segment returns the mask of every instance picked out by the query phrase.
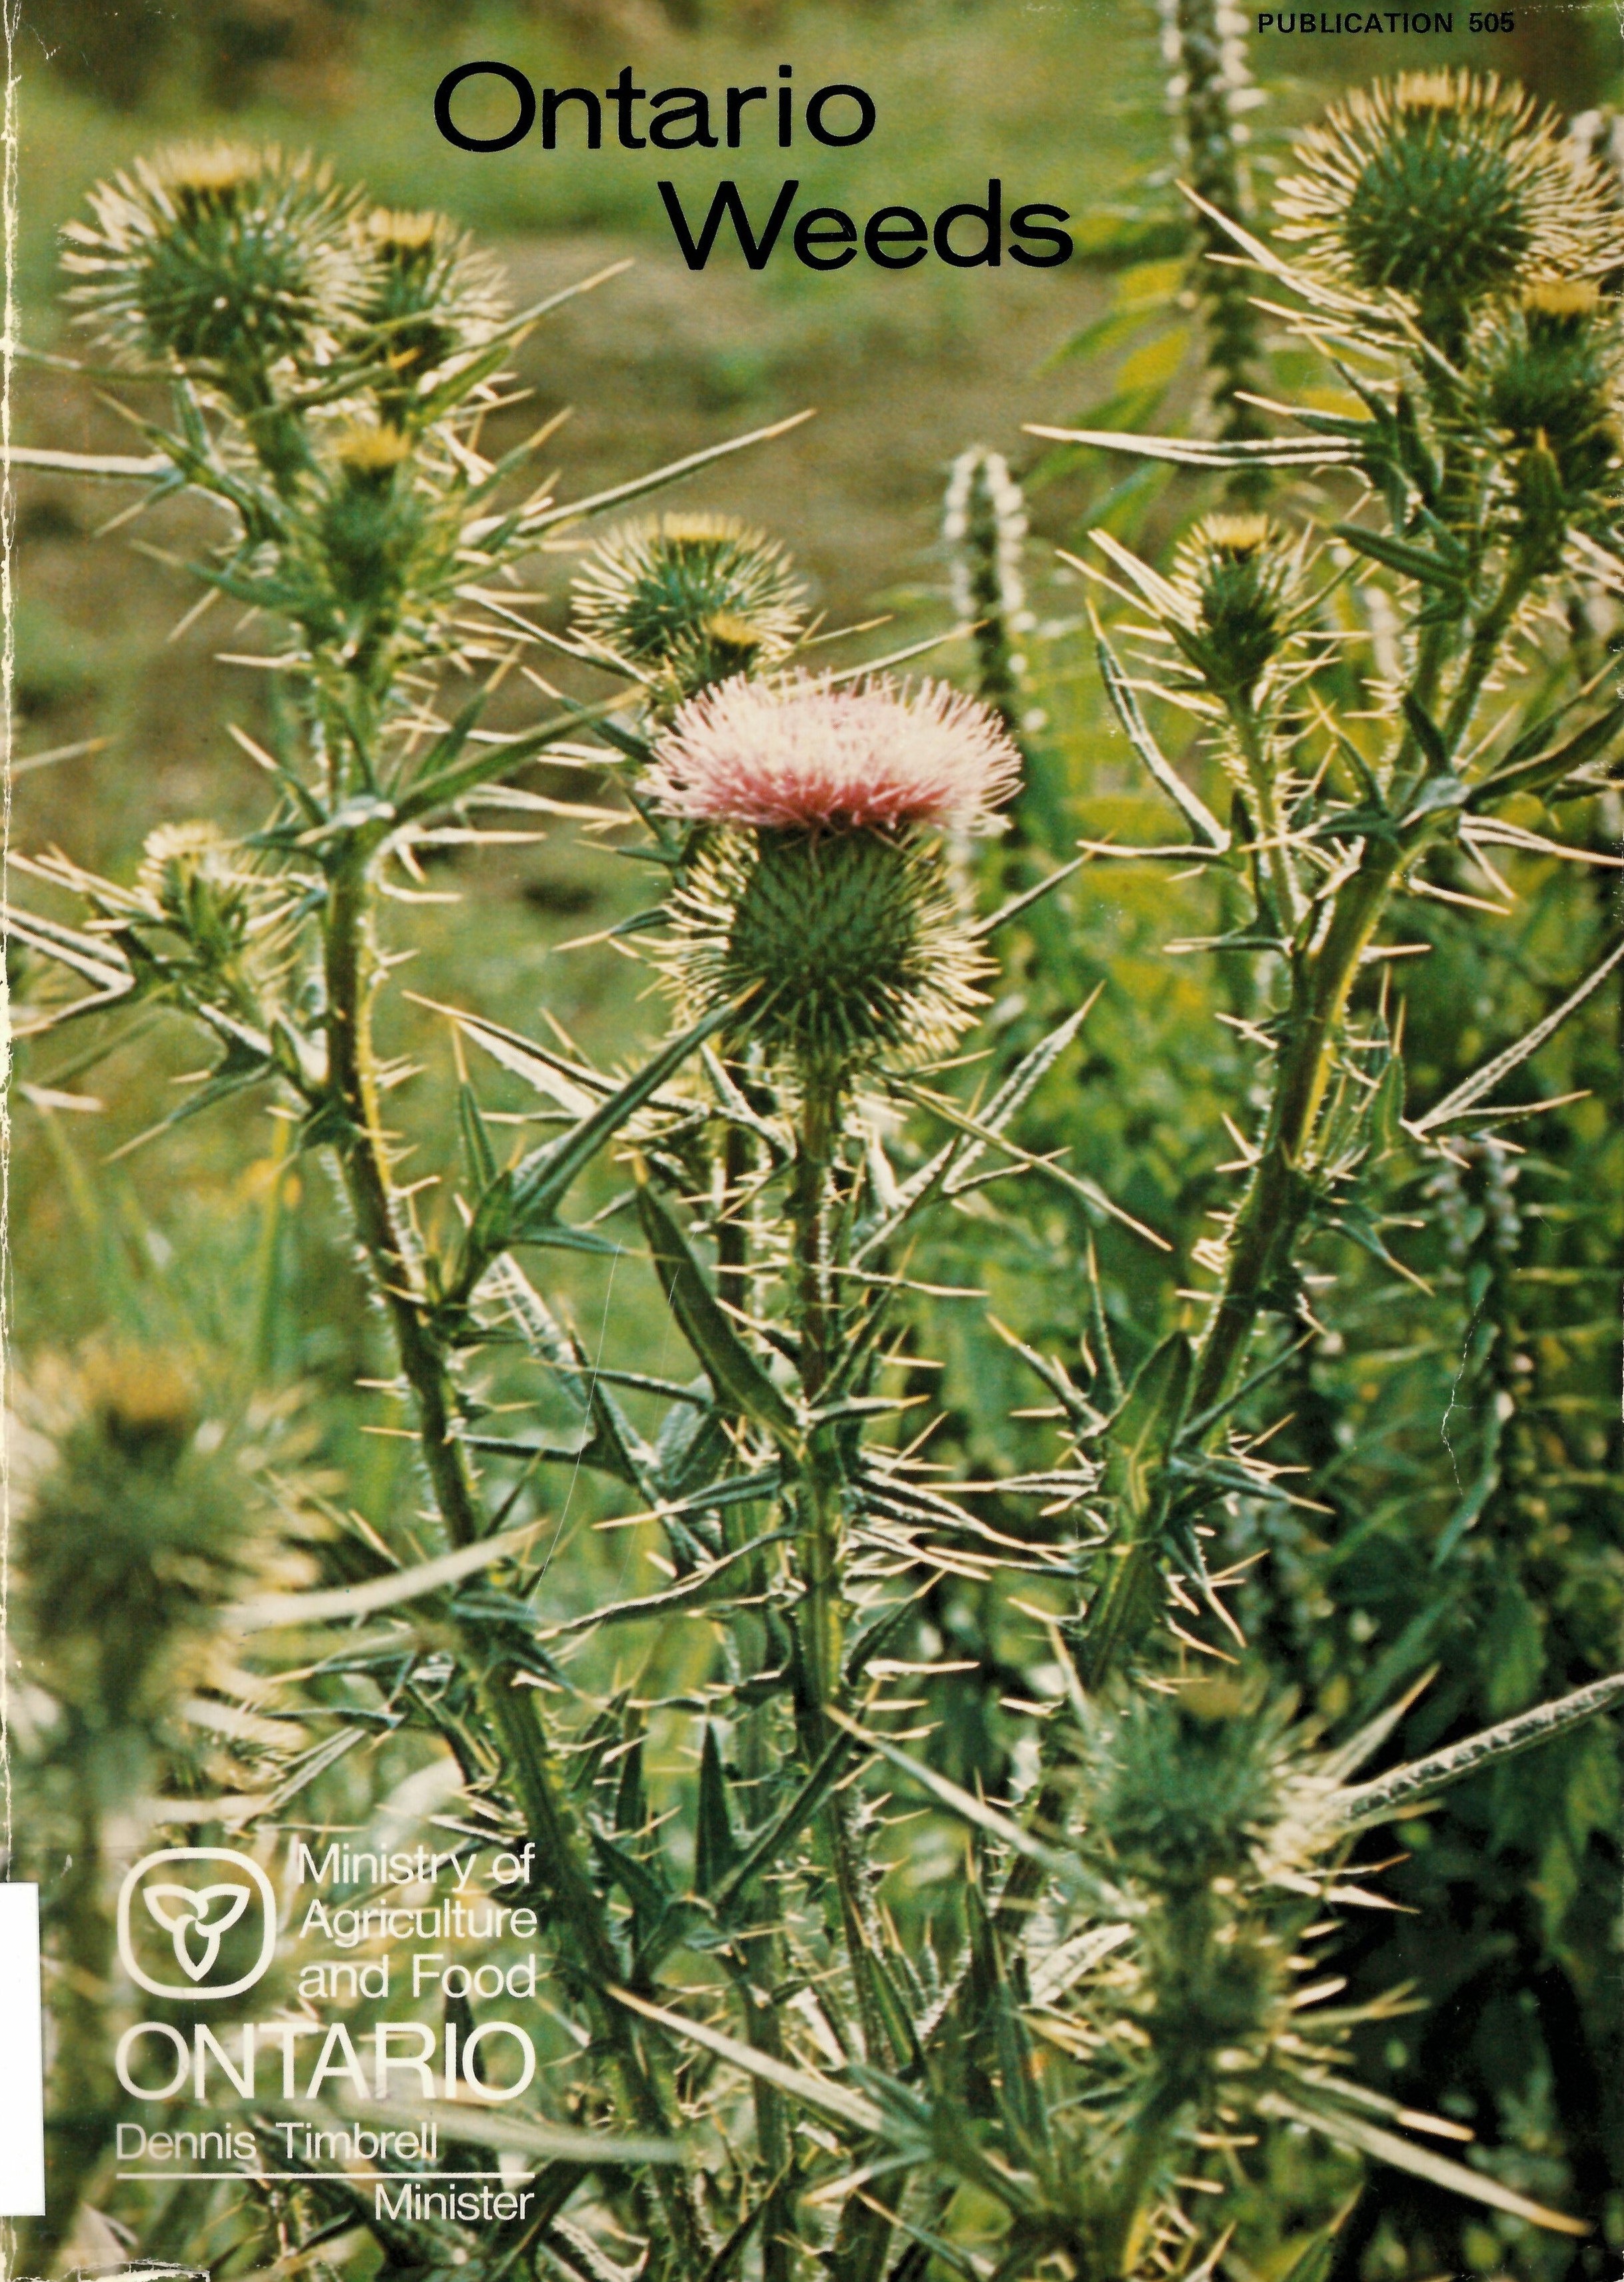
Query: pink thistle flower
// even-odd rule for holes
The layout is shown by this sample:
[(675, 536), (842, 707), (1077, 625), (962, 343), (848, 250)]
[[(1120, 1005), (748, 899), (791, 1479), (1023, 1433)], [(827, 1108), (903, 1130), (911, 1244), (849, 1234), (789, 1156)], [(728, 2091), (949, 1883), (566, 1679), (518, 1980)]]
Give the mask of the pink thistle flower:
[(773, 681), (727, 680), (681, 705), (657, 745), (643, 788), (670, 813), (695, 819), (767, 828), (892, 827), (915, 822), (983, 832), (1000, 828), (992, 811), (1020, 782), (1021, 756), (993, 711), (943, 682), (897, 685), (887, 677), (838, 688), (827, 679), (799, 673)]

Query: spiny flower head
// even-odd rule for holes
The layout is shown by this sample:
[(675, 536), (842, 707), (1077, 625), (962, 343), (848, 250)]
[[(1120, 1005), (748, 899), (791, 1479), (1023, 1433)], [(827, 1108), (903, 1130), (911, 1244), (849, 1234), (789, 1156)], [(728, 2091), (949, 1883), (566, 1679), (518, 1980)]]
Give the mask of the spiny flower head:
[(673, 815), (722, 823), (811, 831), (929, 825), (984, 831), (997, 828), (996, 806), (1017, 788), (1021, 755), (991, 710), (941, 682), (897, 685), (887, 677), (840, 687), (827, 679), (799, 673), (767, 684), (734, 679), (682, 706), (658, 742), (644, 789)]
[(91, 897), (129, 960), (144, 991), (163, 997), (227, 1005), (246, 1019), (263, 1020), (264, 1002), (281, 989), (290, 943), (291, 900), (285, 881), (259, 869), (253, 855), (232, 842), (208, 819), (160, 826), (147, 836), (132, 889), (101, 883)]
[(1204, 518), (1183, 543), (1176, 561), (1173, 583), (1186, 603), (1183, 624), (1170, 629), (1188, 659), (1216, 695), (1249, 699), (1289, 636), (1301, 601), (1303, 548), (1263, 514), (1214, 514)]
[(222, 1609), (252, 1587), (299, 1579), (257, 1479), (261, 1455), (239, 1423), (212, 1419), (199, 1380), (176, 1352), (110, 1342), (70, 1362), (47, 1362), (21, 1389), (20, 1493), (14, 1553), (25, 1638), (53, 1696), (102, 1732), (162, 1719), (179, 1696), (209, 1680), (226, 1644), (220, 1629)]
[(667, 981), (688, 1018), (742, 998), (740, 1026), (802, 1072), (839, 1076), (885, 1054), (914, 1060), (944, 1052), (975, 1018), (988, 964), (959, 906), (939, 837), (942, 827), (989, 827), (995, 802), (1014, 788), (1020, 757), (991, 710), (939, 683), (911, 689), (880, 679), (846, 689), (800, 673), (763, 685), (738, 678), (681, 707), (659, 742), (643, 790), (672, 814), (711, 826), (672, 904), (673, 936), (662, 960)]
[(1557, 115), (1492, 74), (1435, 71), (1402, 74), (1338, 103), (1294, 146), (1298, 171), (1280, 185), (1275, 202), (1283, 237), (1300, 242), (1308, 266), (1366, 293), (1391, 288), (1411, 299), (1429, 330), (1449, 338), (1461, 311), (1518, 284), (1563, 275), (1599, 272), (1624, 260), (1624, 227), (1604, 169), (1566, 137)]
[(425, 506), (410, 481), (413, 446), (408, 436), (385, 421), (378, 424), (357, 423), (340, 432), (333, 450), (334, 467), (318, 506), (317, 524), (324, 568), (343, 603), (376, 612), (398, 609), (419, 550), (425, 518)]
[(1604, 299), (1594, 284), (1582, 279), (1536, 284), (1527, 289), (1514, 307), (1493, 313), (1474, 345), (1473, 371), (1480, 376), (1480, 399), (1487, 419), (1523, 451), (1542, 444), (1555, 458), (1566, 489), (1594, 489), (1611, 469), (1618, 441), (1616, 394), (1624, 351), (1617, 304)]
[(804, 630), (804, 588), (781, 547), (733, 518), (707, 515), (667, 514), (616, 530), (593, 549), (576, 578), (571, 598), (574, 625), (588, 640), (653, 677), (663, 696), (680, 702), (721, 679), (779, 664), (792, 650)]
[(84, 281), (69, 296), (113, 350), (143, 361), (175, 362), (221, 378), (241, 409), (261, 400), (265, 372), (283, 360), (307, 357), (353, 305), (357, 280), (344, 228), (351, 201), (309, 158), (221, 143), (179, 145), (144, 159), (89, 192), (93, 222), (66, 224), (64, 267)]
[(969, 931), (940, 845), (914, 833), (723, 828), (708, 835), (670, 905), (674, 931), (659, 961), (683, 1021), (695, 1021), (722, 1005), (742, 1001), (738, 1027), (802, 1075), (838, 1081), (876, 1057), (915, 1061), (945, 1053), (986, 1001), (976, 984), (991, 966)]
[(354, 238), (362, 279), (352, 351), (376, 353), (389, 375), (373, 391), (387, 420), (402, 423), (421, 397), (423, 383), (457, 355), (485, 345), (497, 330), (507, 311), (498, 267), (438, 213), (375, 208), (355, 223)]
[(412, 443), (395, 428), (387, 424), (373, 425), (360, 422), (346, 428), (336, 440), (333, 456), (347, 475), (361, 481), (381, 481), (412, 457)]
[(197, 950), (225, 958), (240, 949), (270, 886), (211, 820), (202, 819), (160, 826), (147, 836), (136, 877), (136, 891), (155, 920), (185, 935)]
[(1177, 1890), (1246, 1873), (1280, 1808), (1282, 1786), (1279, 1756), (1286, 1707), (1262, 1712), (1246, 1688), (1208, 1681), (1165, 1696), (1135, 1698), (1117, 1717), (1100, 1719), (1092, 1735), (1088, 1780), (1091, 1826), (1119, 1867), (1154, 1887)]

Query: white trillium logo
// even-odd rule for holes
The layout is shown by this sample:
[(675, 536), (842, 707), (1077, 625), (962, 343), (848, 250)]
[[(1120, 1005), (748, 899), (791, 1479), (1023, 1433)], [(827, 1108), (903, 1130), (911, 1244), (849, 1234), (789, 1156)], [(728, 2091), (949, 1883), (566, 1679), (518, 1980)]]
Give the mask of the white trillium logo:
[[(216, 2000), (238, 1994), (262, 1977), (275, 1952), (277, 1926), (275, 1896), (264, 1871), (250, 1857), (228, 1848), (169, 1848), (143, 1858), (127, 1873), (118, 1901), (118, 1941), (121, 1961), (134, 1982), (154, 1994)], [(224, 1937), (257, 1906), (259, 1916), (259, 1954), (248, 1970), (227, 1983), (212, 1983)], [(170, 1866), (221, 1865), (232, 1874), (194, 1885), (148, 1874)], [(150, 1932), (141, 1937), (146, 1921), (162, 1929), (182, 1980), (160, 1979), (150, 1968), (156, 1945)], [(134, 1910), (138, 1894), (144, 1917)]]
[[(151, 1883), (141, 1890), (147, 1911), (171, 1936), (177, 1962), (194, 1983), (202, 1982), (214, 1968), (223, 1934), (239, 1921), (253, 1898), (251, 1887), (224, 1882), (198, 1889), (167, 1883)], [(192, 1942), (197, 1936), (199, 1950), (194, 1956)]]

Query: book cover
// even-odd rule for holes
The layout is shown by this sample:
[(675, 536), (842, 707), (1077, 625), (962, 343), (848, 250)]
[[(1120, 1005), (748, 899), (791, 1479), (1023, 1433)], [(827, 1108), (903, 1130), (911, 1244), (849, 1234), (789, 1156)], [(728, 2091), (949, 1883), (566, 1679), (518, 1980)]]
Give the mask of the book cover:
[(6, 391), (5, 1873), (0, 1886), (0, 2222), (9, 2276), (517, 2282), (1604, 2282), (1624, 2251), (1619, 1708), (1624, 1702), (1620, 798), (1624, 714), (1624, 54), (1608, 7), (1279, 11), (1054, 0), (36, 0), (8, 12)]

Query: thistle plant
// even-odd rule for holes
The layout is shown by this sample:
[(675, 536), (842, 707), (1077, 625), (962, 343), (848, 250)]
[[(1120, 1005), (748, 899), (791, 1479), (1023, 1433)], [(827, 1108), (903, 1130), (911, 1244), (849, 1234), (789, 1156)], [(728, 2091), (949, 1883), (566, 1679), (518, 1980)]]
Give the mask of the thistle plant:
[[(533, 2208), (494, 2230), (383, 2211), (365, 2175), (313, 2167), (284, 2193), (188, 2205), (141, 2187), (118, 2206), (149, 2253), (256, 2269), (359, 2228), (390, 2264), (486, 2277), (654, 2278), (919, 2282), (932, 2263), (981, 2282), (1212, 2275), (1250, 2164), (1299, 2129), (1558, 2232), (1587, 2224), (1433, 2149), (1453, 2132), (1343, 2074), (1347, 2034), (1382, 2013), (1304, 1975), (1339, 1910), (1372, 1901), (1360, 1836), (1470, 1774), (1562, 1735), (1624, 1696), (1614, 1674), (1359, 1782), (1404, 1707), (1333, 1737), (1249, 1670), (1216, 1684), (1196, 1673), (1240, 1654), (1224, 1534), (1239, 1509), (1290, 1494), (1251, 1408), (1301, 1334), (1309, 1247), (1340, 1232), (1383, 1246), (1359, 1183), (1388, 1150), (1433, 1148), (1545, 1035), (1404, 1124), (1395, 1020), (1356, 991), (1388, 909), (1444, 850), (1546, 842), (1499, 812), (1511, 797), (1582, 792), (1624, 717), (1581, 684), (1502, 726), (1496, 675), (1540, 637), (1535, 605), (1606, 557), (1616, 448), (1591, 402), (1612, 362), (1556, 343), (1568, 428), (1518, 439), (1506, 373), (1554, 361), (1544, 324), (1603, 319), (1483, 294), (1465, 311), (1459, 375), (1393, 280), (1358, 291), (1360, 413), (1305, 412), (1299, 443), (1087, 439), (1220, 466), (1363, 470), (1387, 521), (1209, 518), (1164, 576), (1113, 542), (1110, 567), (1165, 675), (1154, 698), (1195, 714), (1228, 776), (1227, 824), (1166, 760), (1112, 640), (1099, 654), (1121, 724), (1191, 836), (1151, 856), (1229, 873), (1250, 902), (1270, 1098), (1195, 1329), (1180, 1323), (1123, 1373), (1106, 1322), (1068, 1359), (1002, 1334), (1048, 1400), (1038, 1454), (993, 1483), (934, 1472), (920, 1300), (975, 1302), (913, 1272), (933, 1223), (983, 1219), (1016, 1182), (1159, 1241), (1060, 1153), (1024, 1146), (1022, 1117), (1084, 1030), (1081, 1005), (1006, 1067), (960, 1078), (1000, 932), (1078, 866), (1049, 873), (982, 919), (960, 904), (943, 837), (997, 829), (1022, 760), (994, 705), (876, 663), (799, 671), (800, 595), (773, 545), (726, 523), (670, 516), (609, 536), (579, 569), (561, 635), (531, 591), (558, 538), (734, 446), (563, 504), (532, 484), (533, 442), (486, 455), (506, 356), (544, 309), (500, 319), (473, 257), (445, 224), (376, 217), (276, 155), (229, 154), (205, 213), (194, 157), (160, 159), (97, 197), (73, 259), (175, 392), (146, 462), (84, 459), (83, 474), (208, 496), (228, 534), (198, 576), (259, 616), (284, 696), (256, 830), (160, 829), (129, 887), (53, 855), (14, 868), (83, 901), (80, 925), (19, 908), (9, 924), (39, 964), (25, 1036), (157, 1008), (212, 1041), (216, 1059), (178, 1115), (252, 1097), (336, 1174), (417, 1510), (336, 1523), (317, 1591), (251, 1595), (235, 1610), (264, 1682), (330, 1722), (335, 1741), (239, 1812), (269, 1838), (289, 1797), (322, 1827), (387, 1827), (400, 1794), (355, 1800), (338, 1758), (385, 1736), (397, 1773), (439, 1781), (458, 1864), (494, 1866), (536, 1919), (542, 1991), (524, 2014), (537, 2072), (500, 2115), (435, 2100), (447, 2142), (533, 2157)], [(423, 851), (563, 808), (627, 839), (657, 891), (616, 934), (649, 963), (664, 1035), (617, 1073), (558, 1037), (433, 1002), (458, 1059), (454, 1130), (401, 1133), (412, 1069), (379, 1042)], [(960, 1677), (926, 1603), (945, 1579), (986, 1595), (1014, 1644), (1022, 1777), (988, 1797), (944, 1775), (911, 1715)], [(691, 1359), (687, 1377), (591, 1353), (569, 1325), (571, 1264), (611, 1261)], [(641, 1530), (661, 1581), (571, 1606), (547, 1551), (584, 1476), (607, 1525)], [(1405, 687), (1365, 683), (1343, 720), (1323, 696), (1359, 645), (1347, 596), (1357, 562), (1411, 609)], [(516, 661), (563, 653), (609, 694), (559, 697), (530, 726), (487, 726)], [(256, 320), (158, 327), (175, 267)], [(466, 1999), (412, 1999), (430, 2043), (470, 2028)], [(594, 802), (564, 803), (525, 777), (537, 761), (585, 773)], [(472, 1052), (529, 1091), (516, 1114), (466, 1076)], [(1358, 297), (1304, 270), (1305, 329)], [(951, 1876), (933, 1892), (910, 1861), (920, 1815)], [(354, 2088), (321, 2085), (300, 2109), (336, 2129)], [(1092, 1246), (1062, 1271), (1098, 1292)], [(276, 2146), (261, 2092), (245, 2126)]]
[(839, 690), (804, 676), (773, 686), (736, 679), (680, 709), (659, 743), (641, 790), (659, 809), (709, 827), (670, 906), (674, 935), (664, 965), (682, 1018), (701, 1022), (733, 1007), (738, 1029), (788, 1061), (803, 1098), (827, 1093), (824, 1116), (875, 1055), (921, 1060), (948, 1052), (982, 1002), (974, 983), (991, 967), (960, 909), (940, 843), (944, 827), (969, 831), (992, 823), (991, 803), (1014, 788), (1020, 758), (987, 710), (939, 683), (899, 692), (882, 679)]
[[(1297, 412), (1303, 435), (1244, 445), (1114, 439), (1119, 448), (1198, 465), (1348, 471), (1355, 511), (1327, 532), (1343, 554), (1340, 586), (1387, 573), (1408, 633), (1403, 687), (1366, 682), (1387, 741), (1313, 702), (1326, 640), (1306, 609), (1282, 609), (1284, 567), (1229, 616), (1216, 583), (1188, 565), (1179, 589), (1108, 541), (1124, 599), (1147, 606), (1151, 641), (1176, 650), (1189, 676), (1167, 694), (1208, 723), (1216, 744), (1257, 755), (1250, 788), (1274, 800), (1278, 828), (1259, 832), (1251, 810), (1237, 809), (1232, 832), (1178, 778), (1157, 745), (1110, 640), (1100, 636), (1100, 667), (1130, 740), (1194, 834), (1193, 860), (1254, 874), (1258, 940), (1278, 964), (1282, 997), (1269, 1118), (1254, 1147), (1246, 1191), (1210, 1256), (1219, 1274), (1193, 1386), (1197, 1410), (1229, 1401), (1261, 1316), (1290, 1301), (1298, 1239), (1313, 1221), (1334, 1222), (1335, 1193), (1377, 1131), (1353, 1113), (1359, 1094), (1376, 1103), (1391, 1054), (1382, 1031), (1349, 1021), (1350, 1001), (1389, 905), (1424, 883), (1427, 859), (1446, 846), (1488, 846), (1526, 828), (1500, 821), (1506, 804), (1530, 793), (1552, 803), (1588, 796), (1621, 715), (1584, 684), (1521, 725), (1496, 703), (1492, 682), (1519, 657), (1538, 657), (1537, 610), (1558, 580), (1609, 586), (1619, 452), (1605, 396), (1612, 315), (1583, 287), (1624, 245), (1618, 214), (1530, 103), (1489, 79), (1412, 74), (1354, 99), (1303, 137), (1278, 200), (1284, 235), (1309, 244), (1298, 268), (1236, 226), (1230, 237), (1252, 263), (1300, 294), (1303, 338), (1317, 342), (1333, 309), (1356, 342), (1360, 364), (1330, 359), (1356, 414)], [(1418, 168), (1429, 186), (1426, 223), (1416, 206), (1413, 260), (1395, 250)], [(1445, 272), (1428, 250), (1455, 229), (1482, 254)], [(1528, 426), (1525, 376), (1567, 447), (1566, 468), (1543, 423)], [(1297, 702), (1255, 704), (1265, 673), (1299, 685)], [(1431, 1109), (1421, 1130), (1442, 1130), (1465, 1103)], [(1305, 770), (1300, 749), (1318, 732), (1324, 756)], [(1361, 639), (1356, 624), (1330, 637), (1344, 647)], [(1538, 351), (1508, 349), (1507, 327)]]

